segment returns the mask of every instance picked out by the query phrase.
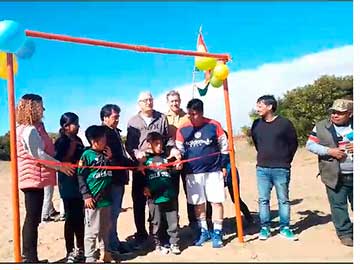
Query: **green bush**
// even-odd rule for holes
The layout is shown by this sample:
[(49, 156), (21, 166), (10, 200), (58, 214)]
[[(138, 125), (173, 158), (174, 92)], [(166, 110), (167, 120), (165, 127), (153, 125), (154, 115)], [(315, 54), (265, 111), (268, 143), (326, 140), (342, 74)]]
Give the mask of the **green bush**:
[(8, 131), (5, 135), (1, 136), (0, 137), (0, 160), (10, 161), (10, 134)]

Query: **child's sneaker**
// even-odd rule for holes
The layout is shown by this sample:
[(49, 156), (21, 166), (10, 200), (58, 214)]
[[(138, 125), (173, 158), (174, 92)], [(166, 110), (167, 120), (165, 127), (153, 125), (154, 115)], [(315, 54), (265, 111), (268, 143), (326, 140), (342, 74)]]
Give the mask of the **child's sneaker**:
[(75, 263), (76, 261), (76, 253), (75, 248), (73, 251), (68, 253), (66, 257), (66, 263)]
[(78, 263), (83, 263), (85, 262), (85, 258), (84, 251), (83, 249), (76, 249), (75, 262)]
[(169, 254), (170, 250), (170, 246), (168, 245), (156, 245), (156, 246), (155, 250), (162, 255), (166, 255)]
[(271, 235), (270, 231), (268, 227), (262, 227), (259, 233), (259, 237), (258, 235), (259, 240), (267, 240), (270, 236)]
[(199, 237), (197, 241), (195, 241), (194, 245), (197, 246), (203, 246), (203, 244), (211, 239), (211, 235), (210, 235), (209, 231), (203, 228), (201, 228), (201, 232)]
[(176, 244), (171, 244), (170, 249), (171, 253), (177, 255), (181, 254), (181, 252), (179, 246)]
[(280, 229), (280, 235), (285, 238), (292, 241), (297, 241), (298, 239), (298, 238), (292, 231), (288, 226), (286, 226)]
[(223, 247), (222, 232), (221, 230), (216, 229), (213, 231), (212, 238), (212, 247), (215, 248), (219, 248)]

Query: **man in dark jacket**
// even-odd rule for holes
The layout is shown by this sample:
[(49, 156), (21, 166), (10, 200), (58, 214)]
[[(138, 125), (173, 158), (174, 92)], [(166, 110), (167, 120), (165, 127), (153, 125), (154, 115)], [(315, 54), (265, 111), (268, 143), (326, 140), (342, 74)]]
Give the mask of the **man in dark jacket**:
[(348, 200), (353, 211), (353, 136), (352, 113), (352, 101), (342, 99), (334, 100), (333, 106), (329, 109), (330, 117), (317, 123), (310, 134), (306, 146), (306, 148), (311, 152), (318, 155), (321, 180), (325, 185), (328, 198), (330, 205), (333, 222), (338, 236), (342, 244), (346, 246), (353, 246), (353, 224), (349, 218), (348, 205)]
[[(127, 154), (121, 138), (121, 130), (117, 128), (119, 123), (120, 107), (114, 104), (108, 104), (103, 106), (100, 112), (100, 116), (102, 123), (106, 128), (106, 132), (107, 144), (110, 148), (112, 153), (112, 164), (116, 166), (136, 166), (135, 162), (127, 157)], [(111, 192), (112, 196), (111, 217), (111, 227), (109, 235), (109, 239), (110, 251), (115, 255), (119, 253), (124, 254), (130, 252), (129, 248), (124, 244), (119, 241), (117, 230), (117, 220), (121, 211), (122, 203), (125, 187), (128, 183), (128, 171), (124, 170), (113, 170)]]
[(259, 240), (267, 240), (270, 236), (270, 198), (272, 187), (275, 186), (279, 206), (280, 228), (280, 235), (289, 240), (297, 240), (297, 238), (289, 227), (290, 223), (290, 207), (289, 194), (290, 170), (292, 161), (298, 146), (297, 135), (292, 123), (287, 119), (276, 114), (277, 102), (273, 95), (264, 95), (257, 100), (256, 107), (257, 112), (260, 118), (254, 121), (251, 129), (251, 133), (257, 152), (257, 165), (256, 169), (259, 198), (259, 209), (261, 228), (259, 235)]
[[(139, 94), (138, 103), (141, 111), (129, 119), (127, 130), (126, 149), (132, 158), (142, 163), (145, 161), (146, 153), (148, 150), (148, 144), (146, 140), (147, 136), (150, 132), (159, 132), (163, 137), (165, 142), (164, 147), (167, 154), (170, 153), (168, 159), (176, 156), (176, 159), (181, 159), (181, 154), (175, 147), (175, 143), (169, 133), (169, 126), (165, 115), (153, 109), (153, 98), (151, 92), (143, 92)], [(136, 232), (134, 236), (134, 243), (133, 247), (136, 249), (141, 249), (147, 240), (148, 234), (145, 227), (145, 212), (146, 198), (143, 193), (145, 180), (145, 176), (140, 172), (133, 172), (132, 194), (134, 217), (136, 228)], [(151, 213), (149, 213), (149, 219), (151, 219)], [(152, 209), (151, 205), (149, 205), (149, 209)], [(148, 204), (152, 204), (150, 200)]]

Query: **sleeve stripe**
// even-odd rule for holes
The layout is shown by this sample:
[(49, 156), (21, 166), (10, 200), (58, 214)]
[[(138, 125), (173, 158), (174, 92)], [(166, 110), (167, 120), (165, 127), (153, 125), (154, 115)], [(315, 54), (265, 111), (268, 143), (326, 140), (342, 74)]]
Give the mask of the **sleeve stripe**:
[(308, 138), (309, 140), (315, 142), (315, 143), (319, 143), (320, 141), (317, 137), (311, 134), (310, 134)]

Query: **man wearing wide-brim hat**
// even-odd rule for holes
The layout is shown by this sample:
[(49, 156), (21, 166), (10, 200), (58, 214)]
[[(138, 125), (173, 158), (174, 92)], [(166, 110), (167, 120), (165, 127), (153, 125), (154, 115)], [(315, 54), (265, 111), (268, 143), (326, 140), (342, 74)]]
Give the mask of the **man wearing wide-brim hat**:
[(341, 99), (337, 99), (329, 109), (329, 118), (321, 121), (316, 124), (309, 136), (306, 147), (309, 151), (318, 155), (319, 159), (319, 167), (321, 179), (325, 186), (331, 210), (332, 218), (337, 234), (342, 244), (346, 246), (353, 246), (353, 224), (349, 217), (348, 206), (348, 201), (353, 211), (353, 122), (352, 124), (353, 103), (351, 100)]

